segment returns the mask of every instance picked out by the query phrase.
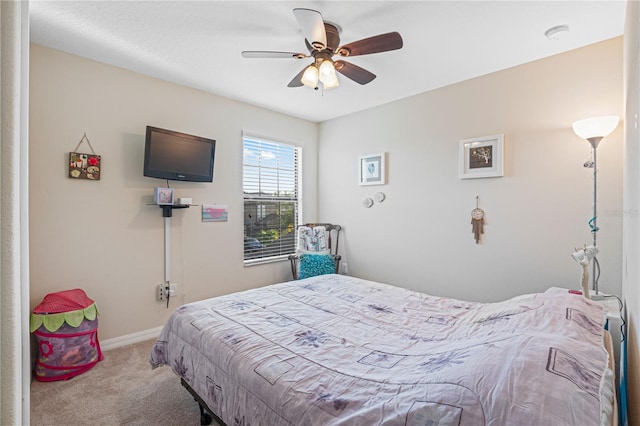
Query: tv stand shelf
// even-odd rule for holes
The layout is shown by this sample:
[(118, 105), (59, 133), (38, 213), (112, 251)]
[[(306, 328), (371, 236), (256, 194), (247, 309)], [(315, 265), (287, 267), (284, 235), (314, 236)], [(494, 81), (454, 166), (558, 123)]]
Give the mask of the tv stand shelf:
[(163, 210), (163, 217), (172, 217), (172, 211), (175, 209), (183, 209), (188, 208), (192, 206), (196, 206), (198, 205), (190, 204), (173, 204), (169, 205), (151, 204), (147, 204), (149, 205), (153, 205), (157, 206)]
[(163, 211), (163, 217), (172, 217), (172, 213), (173, 209), (181, 209), (188, 208), (192, 205), (177, 205), (173, 204), (175, 205), (158, 205)]

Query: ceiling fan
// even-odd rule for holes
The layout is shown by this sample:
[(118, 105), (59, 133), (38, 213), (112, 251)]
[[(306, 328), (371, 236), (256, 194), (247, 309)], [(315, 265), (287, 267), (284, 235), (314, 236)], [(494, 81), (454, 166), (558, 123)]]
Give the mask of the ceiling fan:
[(310, 54), (300, 53), (272, 51), (243, 51), (242, 56), (246, 58), (289, 58), (296, 59), (313, 58), (313, 62), (298, 73), (287, 86), (295, 87), (308, 86), (317, 90), (320, 81), (325, 89), (330, 89), (340, 85), (335, 71), (362, 85), (367, 84), (377, 77), (376, 75), (363, 68), (340, 59), (334, 61), (332, 56), (346, 57), (370, 54), (396, 50), (403, 47), (403, 39), (397, 31), (374, 36), (340, 46), (339, 26), (324, 21), (320, 12), (314, 10), (302, 8), (297, 8), (292, 10), (305, 38), (305, 43)]

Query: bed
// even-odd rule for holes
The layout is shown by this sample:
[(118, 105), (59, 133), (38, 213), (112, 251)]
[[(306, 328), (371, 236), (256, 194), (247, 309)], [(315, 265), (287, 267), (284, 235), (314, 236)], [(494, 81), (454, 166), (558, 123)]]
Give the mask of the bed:
[(497, 303), (478, 303), (438, 297), (353, 277), (331, 274), (264, 287), (183, 305), (173, 312), (150, 352), (151, 368), (169, 365), (201, 404), (201, 409), (227, 425), (505, 425), (616, 425), (617, 419), (611, 351), (606, 350), (603, 307), (580, 296), (565, 294), (528, 294)]

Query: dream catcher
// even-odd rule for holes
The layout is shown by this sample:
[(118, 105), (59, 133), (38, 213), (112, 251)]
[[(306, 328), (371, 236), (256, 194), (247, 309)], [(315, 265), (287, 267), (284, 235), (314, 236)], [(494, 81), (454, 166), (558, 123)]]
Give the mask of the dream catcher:
[(474, 232), (474, 237), (477, 245), (479, 242), (480, 238), (484, 231), (483, 229), (485, 212), (479, 207), (479, 198), (480, 197), (476, 196), (476, 208), (472, 210), (471, 214), (472, 220), (471, 219), (472, 229), (473, 234)]

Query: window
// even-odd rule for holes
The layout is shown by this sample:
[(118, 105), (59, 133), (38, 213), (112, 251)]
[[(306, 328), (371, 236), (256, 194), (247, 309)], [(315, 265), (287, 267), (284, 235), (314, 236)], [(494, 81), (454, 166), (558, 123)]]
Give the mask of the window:
[(301, 148), (244, 134), (243, 140), (243, 183), (244, 205), (244, 256), (245, 264), (281, 259), (295, 252), (295, 231), (297, 227), (300, 211), (300, 168)]

